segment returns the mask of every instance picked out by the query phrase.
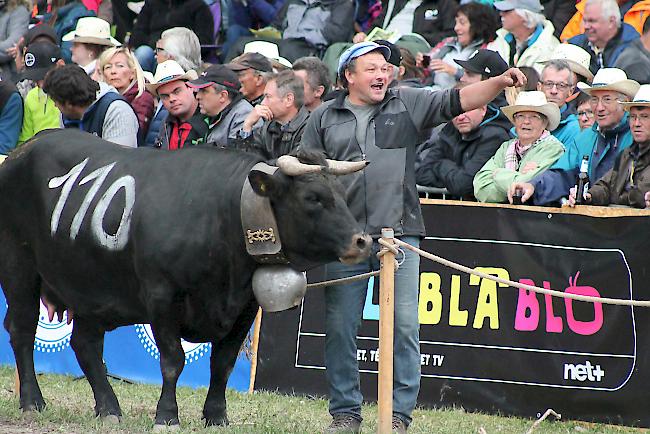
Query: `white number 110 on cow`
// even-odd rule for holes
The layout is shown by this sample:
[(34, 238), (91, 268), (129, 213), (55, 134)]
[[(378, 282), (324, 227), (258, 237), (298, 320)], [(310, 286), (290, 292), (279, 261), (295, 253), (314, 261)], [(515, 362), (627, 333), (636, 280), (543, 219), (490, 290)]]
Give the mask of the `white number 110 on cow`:
[[(91, 232), (100, 244), (110, 250), (119, 250), (123, 249), (128, 240), (132, 212), (135, 200), (135, 180), (130, 174), (119, 178), (111, 184), (96, 204), (91, 217)], [(116, 163), (114, 162), (95, 170), (80, 180), (78, 184), (80, 186), (94, 180), (92, 185), (86, 194), (73, 219), (70, 228), (70, 239), (75, 240), (79, 232), (84, 219), (92, 201), (97, 194), (109, 173)], [(90, 159), (87, 158), (80, 163), (73, 167), (67, 174), (50, 179), (47, 186), (51, 189), (62, 187), (60, 195), (51, 216), (51, 236), (55, 235), (58, 229), (61, 215), (76, 181)], [(120, 222), (115, 234), (107, 234), (103, 227), (104, 216), (112, 200), (121, 188), (125, 191), (125, 203)]]

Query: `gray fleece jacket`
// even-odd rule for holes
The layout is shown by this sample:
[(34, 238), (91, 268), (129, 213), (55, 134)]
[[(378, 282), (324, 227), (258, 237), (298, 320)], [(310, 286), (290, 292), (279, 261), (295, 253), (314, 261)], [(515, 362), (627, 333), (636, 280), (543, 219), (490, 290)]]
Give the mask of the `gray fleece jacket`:
[(396, 236), (425, 236), (425, 231), (416, 188), (414, 164), (421, 131), (450, 120), (462, 112), (458, 89), (439, 91), (409, 88), (393, 88), (388, 90), (383, 101), (376, 105), (376, 110), (369, 120), (365, 143), (358, 143), (356, 136), (356, 119), (353, 113), (343, 105), (347, 93), (342, 93), (335, 99), (324, 103), (311, 114), (302, 137), (301, 145), (304, 149), (324, 152), (327, 158), (348, 161), (368, 160), (370, 164), (362, 171), (341, 177), (346, 190), (348, 206), (365, 231), (375, 238), (380, 237), (382, 227), (393, 227)]

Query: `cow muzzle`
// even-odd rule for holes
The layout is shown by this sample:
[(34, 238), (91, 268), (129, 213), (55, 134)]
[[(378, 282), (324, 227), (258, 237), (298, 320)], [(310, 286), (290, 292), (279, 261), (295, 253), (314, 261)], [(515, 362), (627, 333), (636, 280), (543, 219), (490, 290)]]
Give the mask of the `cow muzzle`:
[(365, 259), (369, 256), (372, 246), (372, 238), (367, 234), (358, 233), (353, 235), (350, 243), (347, 248), (339, 258), (339, 261), (347, 265), (355, 264)]

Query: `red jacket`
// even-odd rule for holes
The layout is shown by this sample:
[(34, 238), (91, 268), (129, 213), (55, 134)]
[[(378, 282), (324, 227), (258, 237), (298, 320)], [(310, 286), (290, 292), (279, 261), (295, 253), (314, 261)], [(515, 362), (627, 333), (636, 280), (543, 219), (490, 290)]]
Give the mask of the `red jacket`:
[(154, 100), (152, 95), (146, 90), (137, 98), (138, 88), (137, 83), (128, 90), (122, 95), (133, 108), (137, 116), (139, 125), (138, 141), (140, 144), (141, 138), (145, 137), (154, 112)]

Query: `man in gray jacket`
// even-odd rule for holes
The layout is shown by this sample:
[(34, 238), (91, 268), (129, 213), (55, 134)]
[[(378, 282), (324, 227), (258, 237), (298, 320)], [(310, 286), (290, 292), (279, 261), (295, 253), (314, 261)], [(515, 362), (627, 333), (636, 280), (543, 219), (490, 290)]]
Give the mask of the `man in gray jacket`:
[[(500, 75), (463, 88), (433, 92), (425, 89), (403, 88), (388, 88), (392, 69), (388, 63), (390, 48), (370, 42), (361, 42), (347, 49), (339, 59), (338, 74), (347, 91), (320, 106), (311, 114), (300, 144), (304, 149), (324, 152), (327, 158), (351, 161), (367, 160), (373, 162), (365, 170), (343, 178), (349, 207), (366, 232), (377, 240), (383, 227), (393, 227), (396, 237), (416, 247), (425, 233), (415, 181), (414, 167), (415, 151), (420, 131), (450, 120), (462, 113), (485, 105), (499, 94), (505, 87), (525, 84), (526, 79), (518, 69), (511, 69)], [(329, 410), (334, 419), (325, 432), (360, 432), (362, 395), (359, 387), (356, 336), (361, 320), (368, 283), (367, 279), (344, 285), (334, 285), (326, 288), (326, 330), (325, 359), (330, 395)], [(393, 432), (406, 432), (419, 391), (420, 367), (418, 307), (419, 256), (405, 249), (403, 261), (395, 274), (394, 359)], [(378, 269), (378, 261), (375, 255), (357, 265), (327, 264), (326, 273), (328, 279), (350, 276)]]
[(246, 118), (253, 108), (250, 103), (245, 100), (240, 92), (240, 83), (235, 72), (223, 65), (212, 65), (196, 79), (187, 83), (190, 88), (197, 89), (197, 99), (201, 113), (206, 116), (205, 121), (208, 126), (208, 130), (203, 139), (204, 144), (209, 142), (222, 147), (234, 147), (237, 134), (241, 129)]

